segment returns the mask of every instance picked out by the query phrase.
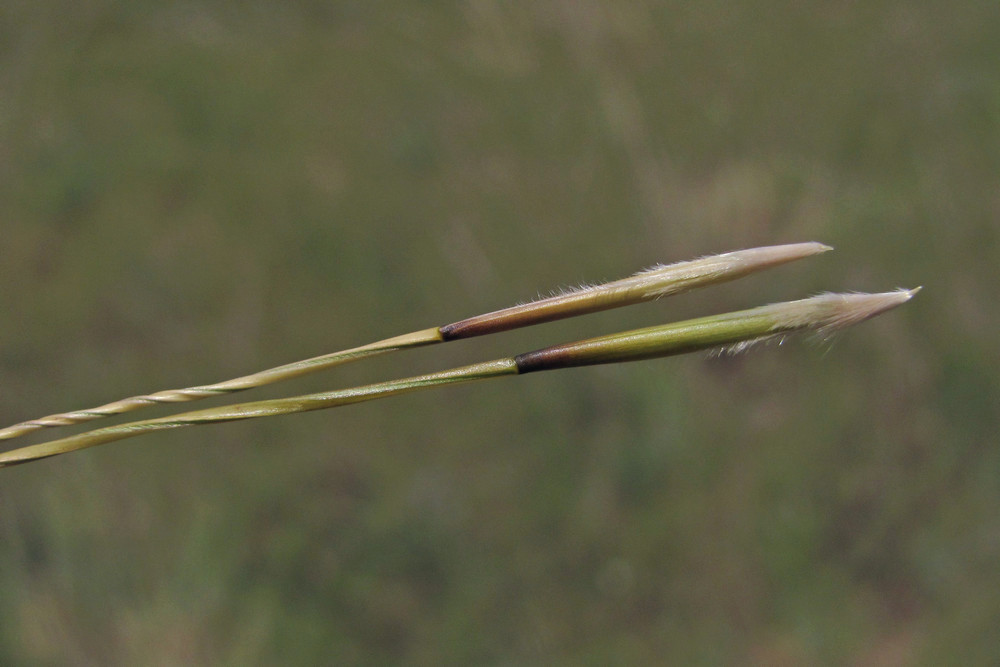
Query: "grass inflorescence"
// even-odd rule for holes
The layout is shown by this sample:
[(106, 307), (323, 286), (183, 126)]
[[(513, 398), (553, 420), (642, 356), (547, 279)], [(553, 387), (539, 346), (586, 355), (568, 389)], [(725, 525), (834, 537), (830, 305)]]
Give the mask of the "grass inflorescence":
[[(830, 294), (614, 334), (549, 347), (481, 363), (418, 376), (328, 392), (230, 405), (111, 426), (56, 440), (0, 453), (0, 467), (11, 466), (150, 432), (196, 425), (289, 414), (334, 407), (440, 386), (569, 367), (635, 361), (709, 349), (741, 349), (756, 342), (803, 331), (815, 332), (822, 336), (876, 316), (909, 300), (919, 288), (875, 294)], [(223, 382), (132, 397), (90, 409), (58, 414), (17, 424), (0, 431), (0, 439), (9, 439), (41, 429), (90, 421), (156, 404), (183, 402), (246, 390), (379, 354), (489, 334), (647, 301), (734, 279), (787, 262), (831, 250), (820, 243), (800, 243), (736, 251), (649, 269), (620, 280), (581, 288), (528, 303), (278, 367)]]

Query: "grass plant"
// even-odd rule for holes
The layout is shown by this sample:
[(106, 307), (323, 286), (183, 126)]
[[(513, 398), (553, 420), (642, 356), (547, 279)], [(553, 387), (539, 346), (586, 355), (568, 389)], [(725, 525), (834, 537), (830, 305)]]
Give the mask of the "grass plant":
[[(433, 387), (562, 368), (642, 360), (708, 349), (742, 350), (755, 343), (809, 330), (825, 337), (836, 330), (864, 321), (908, 301), (919, 288), (875, 294), (830, 294), (619, 333), (547, 347), (521, 354), (433, 373), (327, 392), (223, 406), (102, 428), (0, 454), (0, 467), (12, 466), (155, 431), (197, 425), (312, 411), (397, 395)], [(176, 390), (127, 399), (92, 410), (53, 416), (5, 429), (8, 438), (34, 429), (91, 420), (155, 403), (184, 401), (243, 390), (384, 352), (478, 336), (635, 303), (726, 280), (829, 249), (821, 244), (806, 243), (738, 251), (648, 270), (622, 280), (584, 288), (435, 328), (427, 329), (213, 385)]]
[(0, 440), (11, 439), (45, 428), (82, 423), (158, 404), (186, 402), (237, 392), (297, 377), (379, 354), (485, 335), (624, 306), (676, 294), (742, 277), (754, 272), (830, 250), (829, 246), (812, 242), (740, 250), (652, 268), (620, 280), (568, 291), (547, 298), (476, 316), (442, 326), (420, 330), (357, 347), (291, 363), (221, 382), (130, 397), (94, 408), (51, 415), (0, 429)]

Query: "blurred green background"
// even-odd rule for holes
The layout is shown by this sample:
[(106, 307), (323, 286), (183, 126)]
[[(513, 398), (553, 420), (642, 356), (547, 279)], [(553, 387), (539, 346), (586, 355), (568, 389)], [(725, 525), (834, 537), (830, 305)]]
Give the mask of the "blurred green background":
[(833, 290), (875, 291), (926, 285), (912, 304), (818, 346), (798, 341), (735, 358), (686, 357), (501, 380), (306, 415), (159, 434), (0, 472), (0, 662), (7, 664), (985, 664), (1000, 661), (1000, 356), (996, 351), (1000, 202), (1000, 4), (989, 2), (524, 2), (195, 2), (8, 0), (0, 5), (0, 418), (4, 424), (153, 390), (209, 382), (491, 310), (567, 285), (617, 278), (649, 265), (754, 245), (818, 240), (837, 251), (711, 290), (634, 308), (376, 360), (243, 396), (257, 398), (344, 386), (501, 356), (560, 341)]

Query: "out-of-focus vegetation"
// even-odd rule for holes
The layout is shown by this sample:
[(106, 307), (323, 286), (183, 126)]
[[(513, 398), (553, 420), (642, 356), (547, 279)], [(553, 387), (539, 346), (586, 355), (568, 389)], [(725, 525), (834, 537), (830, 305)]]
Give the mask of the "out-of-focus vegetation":
[(207, 382), (505, 306), (560, 285), (619, 277), (645, 265), (753, 245), (818, 239), (838, 251), (697, 295), (357, 365), (259, 393), (254, 398), (329, 388), (504, 355), (563, 340), (836, 289), (876, 290), (926, 285), (912, 305), (844, 334), (830, 347), (793, 344), (736, 358), (693, 357), (556, 373), (282, 419), (169, 433), (3, 471), (0, 477), (0, 662), (7, 664), (249, 663), (566, 664), (735, 663), (984, 664), (1000, 660), (1000, 396), (996, 286), (1000, 206), (1000, 5), (979, 1), (830, 3), (393, 2), (179, 3), (18, 0), (0, 5), (0, 421), (8, 423), (150, 390)]

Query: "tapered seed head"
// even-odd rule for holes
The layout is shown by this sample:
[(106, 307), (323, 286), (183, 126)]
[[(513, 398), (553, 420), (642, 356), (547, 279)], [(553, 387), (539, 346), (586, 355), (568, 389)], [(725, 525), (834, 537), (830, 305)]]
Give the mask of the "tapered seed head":
[(920, 288), (876, 294), (825, 294), (802, 300), (768, 305), (755, 308), (615, 334), (550, 347), (519, 355), (515, 359), (520, 373), (568, 367), (641, 360), (707, 349), (741, 349), (750, 344), (777, 336), (803, 331), (813, 331), (824, 337), (836, 330), (864, 321), (908, 301)]
[(554, 296), (481, 315), (443, 326), (439, 330), (444, 341), (495, 333), (651, 300), (742, 277), (751, 273), (830, 250), (829, 246), (813, 242), (807, 242), (740, 250), (652, 268), (616, 281), (574, 289)]

